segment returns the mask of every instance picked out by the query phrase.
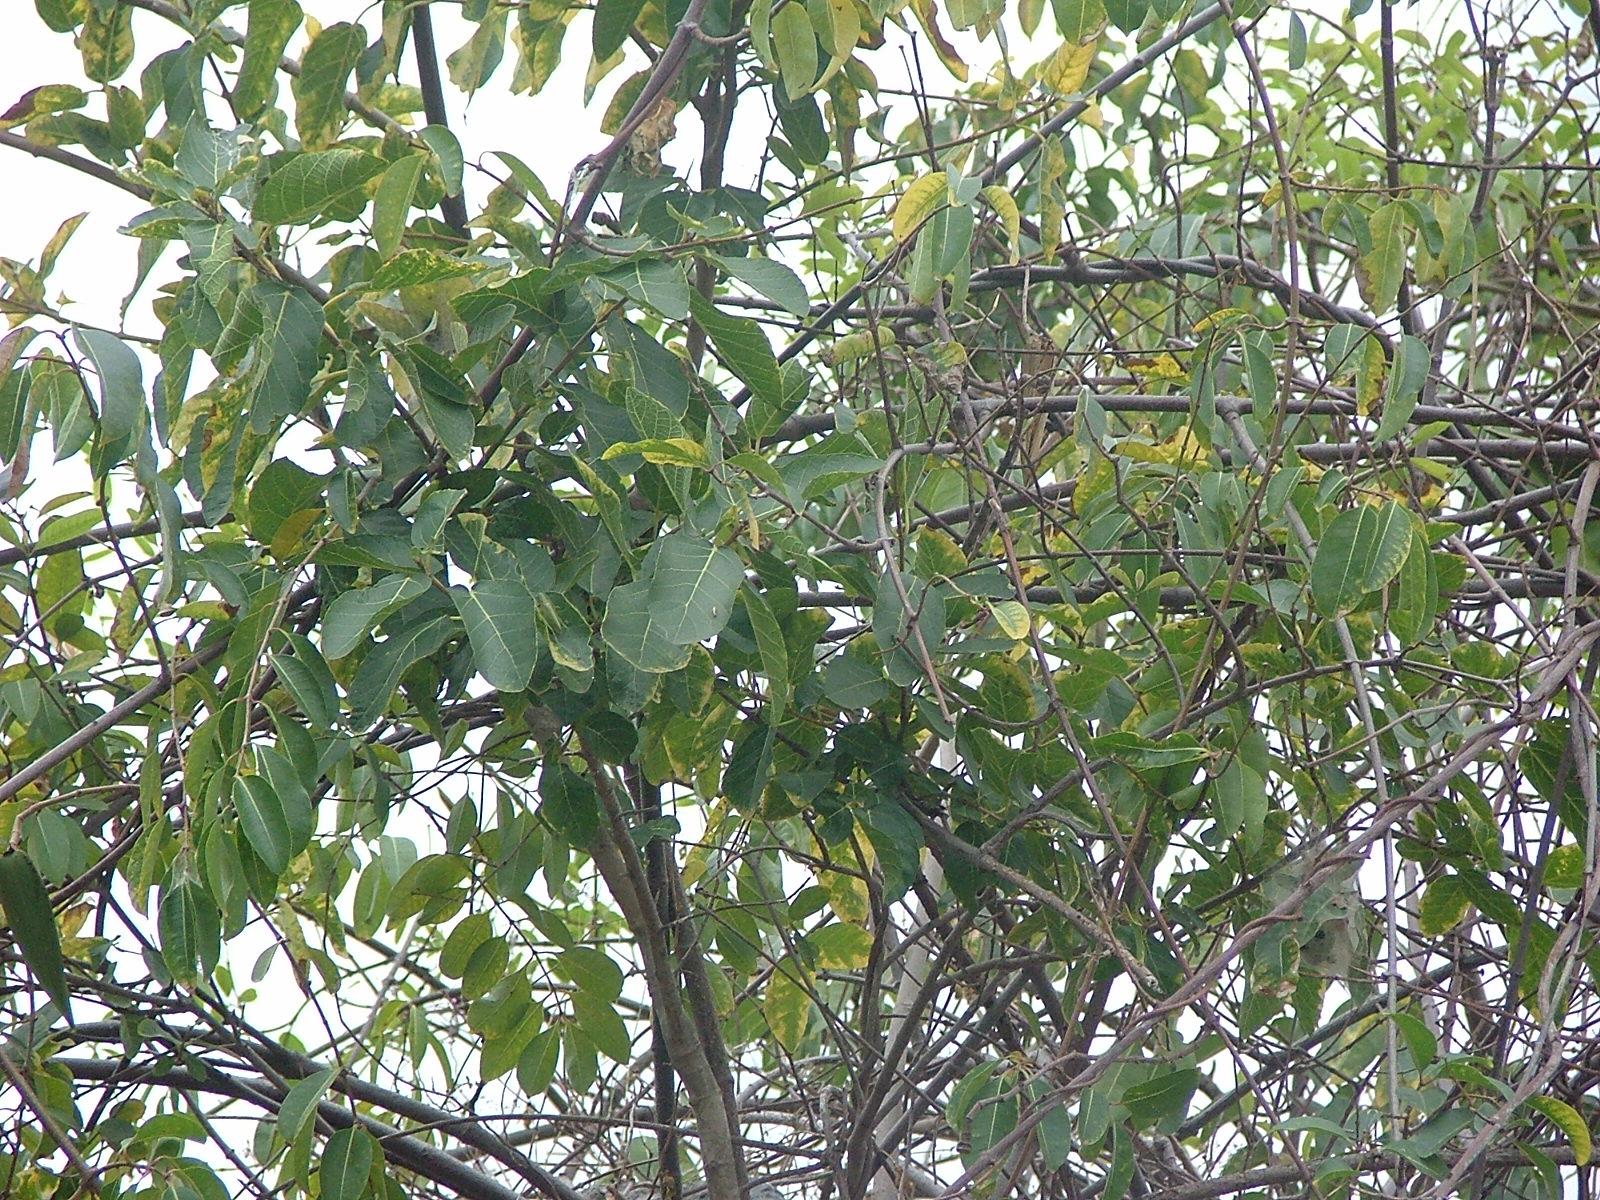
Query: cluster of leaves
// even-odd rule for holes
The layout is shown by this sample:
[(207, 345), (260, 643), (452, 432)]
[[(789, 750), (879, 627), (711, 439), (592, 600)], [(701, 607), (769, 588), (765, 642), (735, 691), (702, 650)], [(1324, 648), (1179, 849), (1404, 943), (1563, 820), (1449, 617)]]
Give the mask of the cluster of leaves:
[[(1, 629), (0, 786), (5, 1194), (195, 1197), (651, 1194), (1185, 1196), (1366, 1190), (1555, 1197), (1588, 1167), (1594, 1106), (1597, 579), (1592, 172), (1592, 41), (1517, 11), (1412, 23), (1385, 0), (1334, 17), (1259, 1), (1027, 0), (620, 0), (461, 4), (443, 75), (466, 96), (504, 79), (539, 113), (571, 27), (590, 28), (585, 102), (615, 73), (598, 146), (562, 196), (506, 149), (472, 161), (451, 129), (429, 5), (386, 0), (366, 20), (321, 24), (295, 0), (36, 0), (38, 20), (82, 51), (83, 78), (31, 89), (0, 116), (0, 143), (141, 199), (126, 233), (138, 276), (112, 330), (51, 296), (76, 217), (31, 261), (0, 260)], [(898, 77), (927, 45), (957, 92)], [(687, 109), (702, 144), (673, 144)]]

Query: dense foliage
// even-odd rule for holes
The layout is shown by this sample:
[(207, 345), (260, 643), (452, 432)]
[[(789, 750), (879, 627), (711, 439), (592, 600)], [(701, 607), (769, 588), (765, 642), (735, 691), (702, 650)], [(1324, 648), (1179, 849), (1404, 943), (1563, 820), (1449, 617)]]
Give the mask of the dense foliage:
[[(82, 75), (0, 100), (0, 151), (53, 160), (64, 213), (115, 187), (146, 205), (122, 232), (139, 280), (116, 329), (85, 322), (50, 282), (80, 220), (0, 265), (0, 621), (1, 1193), (19, 1200), (432, 1197), (1092, 1197), (1588, 1195), (1597, 1079), (1597, 519), (1597, 18), (1558, 5), (1129, 0), (465, 0), (352, 8), (294, 0), (36, 0), (5, 19), (81, 50)], [(580, 102), (549, 82), (563, 56), (581, 58), (608, 137), (562, 182), (526, 143), (466, 156), (449, 117), (479, 89), (520, 92), (531, 136)]]

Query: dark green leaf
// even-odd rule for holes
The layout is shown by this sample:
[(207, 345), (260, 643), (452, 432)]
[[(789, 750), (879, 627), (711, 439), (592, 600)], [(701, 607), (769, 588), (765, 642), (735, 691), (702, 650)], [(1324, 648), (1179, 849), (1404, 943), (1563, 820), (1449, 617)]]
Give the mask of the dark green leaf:
[(774, 726), (780, 725), (786, 710), (791, 686), (788, 654), (781, 627), (767, 600), (747, 584), (741, 590), (741, 596), (750, 619), (763, 669), (767, 677), (768, 721)]
[(595, 8), (593, 24), (593, 46), (595, 61), (602, 62), (608, 59), (622, 47), (643, 8), (644, 0), (599, 0)]
[(13, 850), (0, 855), (0, 906), (18, 951), (46, 993), (62, 1013), (70, 1015), (70, 1002), (65, 980), (62, 950), (50, 898), (36, 869), (26, 854)]
[(1170, 1072), (1130, 1087), (1123, 1095), (1122, 1102), (1132, 1119), (1142, 1127), (1148, 1127), (1164, 1121), (1185, 1116), (1190, 1101), (1199, 1084), (1201, 1076), (1198, 1070), (1189, 1068)]
[(220, 915), (214, 901), (202, 884), (188, 879), (168, 889), (162, 899), (157, 920), (162, 956), (174, 978), (187, 983), (194, 984), (209, 978), (220, 957), (221, 934)]

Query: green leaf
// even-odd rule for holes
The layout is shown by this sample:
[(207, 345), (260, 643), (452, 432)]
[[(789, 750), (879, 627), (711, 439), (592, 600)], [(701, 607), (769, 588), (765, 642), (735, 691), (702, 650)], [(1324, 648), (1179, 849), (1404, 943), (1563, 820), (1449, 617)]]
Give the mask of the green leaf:
[(250, 0), (242, 61), (232, 95), (232, 104), (239, 118), (246, 121), (256, 118), (272, 101), (276, 92), (276, 79), (284, 49), (303, 18), (301, 8), (294, 0)]
[(739, 257), (723, 255), (713, 255), (715, 262), (731, 276), (766, 298), (778, 304), (793, 316), (803, 318), (809, 314), (809, 298), (801, 278), (786, 263), (763, 257)]
[(203, 885), (192, 879), (179, 883), (165, 892), (160, 905), (157, 921), (162, 957), (174, 978), (194, 985), (210, 976), (220, 957), (221, 933), (220, 914), (214, 901)]
[(388, 260), (398, 251), (425, 163), (424, 155), (409, 154), (385, 168), (374, 195), (373, 238), (380, 256)]
[(436, 612), (418, 618), (391, 632), (385, 640), (370, 649), (357, 671), (349, 691), (355, 706), (350, 721), (357, 729), (365, 729), (381, 716), (392, 698), (401, 676), (411, 664), (439, 649), (454, 631), (455, 618)]
[(469, 588), (452, 588), (450, 594), (462, 618), (472, 649), (475, 668), (491, 686), (501, 691), (516, 692), (526, 689), (537, 658), (539, 643), (534, 599), (523, 582), (515, 579), (480, 580)]
[(250, 847), (274, 876), (282, 875), (297, 851), (289, 808), (292, 799), (280, 795), (262, 775), (253, 774), (237, 777), (234, 782), (233, 796), (241, 828)]
[(1143, 1128), (1173, 1119), (1181, 1119), (1187, 1112), (1190, 1101), (1200, 1082), (1201, 1073), (1192, 1067), (1164, 1074), (1129, 1088), (1123, 1095), (1122, 1103), (1133, 1120)]
[[(185, 130), (173, 165), (188, 181), (207, 191), (216, 191), (237, 164), (240, 152), (237, 138), (213, 130), (202, 124), (194, 123)], [(218, 225), (216, 241), (224, 243), (224, 256), (231, 256), (232, 244), (231, 232), (226, 225)]]
[(45, 992), (65, 1016), (70, 1016), (70, 1002), (65, 980), (62, 949), (49, 895), (31, 859), (21, 851), (13, 850), (0, 855), (0, 908), (19, 952)]
[(327, 1068), (297, 1081), (291, 1085), (279, 1109), (277, 1121), (277, 1131), (284, 1141), (292, 1143), (311, 1118), (319, 1102), (327, 1092), (338, 1071), (334, 1068)]
[(771, 23), (773, 0), (754, 0), (750, 9), (750, 36), (751, 46), (762, 65), (770, 72), (777, 73), (778, 63), (772, 44)]
[(580, 990), (572, 995), (572, 1004), (578, 1025), (602, 1053), (619, 1063), (628, 1063), (633, 1056), (632, 1041), (625, 1023), (617, 1013), (612, 1003), (591, 992)]
[(74, 331), (74, 339), (93, 364), (99, 376), (101, 400), (99, 417), (102, 440), (109, 445), (133, 433), (145, 406), (142, 381), (142, 370), (138, 357), (126, 343), (113, 335), (97, 329), (79, 328)]
[(1386, 312), (1393, 308), (1404, 274), (1410, 232), (1407, 205), (1402, 201), (1394, 200), (1383, 204), (1369, 220), (1372, 242), (1371, 248), (1359, 257), (1356, 264), (1357, 281), (1363, 298), (1375, 312)]
[(557, 955), (552, 964), (556, 972), (576, 985), (580, 990), (592, 994), (608, 1003), (620, 998), (625, 980), (622, 970), (612, 958), (602, 950), (589, 946), (574, 946)]
[(656, 612), (651, 600), (651, 582), (644, 580), (616, 587), (609, 595), (601, 631), (605, 644), (638, 670), (650, 673), (664, 673), (680, 669), (688, 663), (690, 647), (673, 641), (666, 636), (664, 614)]
[(1052, 0), (1059, 32), (1064, 41), (1074, 44), (1082, 44), (1099, 34), (1106, 24), (1107, 14), (1102, 0)]
[(323, 654), (329, 659), (336, 660), (346, 656), (360, 645), (375, 622), (401, 605), (425, 593), (428, 589), (428, 582), (419, 575), (391, 574), (367, 588), (357, 588), (341, 593), (330, 603), (321, 628)]
[(1046, 1168), (1050, 1172), (1058, 1171), (1069, 1159), (1072, 1146), (1072, 1134), (1071, 1117), (1065, 1105), (1058, 1102), (1053, 1104), (1045, 1111), (1037, 1126), (1041, 1157)]
[(750, 387), (752, 395), (764, 403), (775, 405), (782, 403), (784, 388), (778, 361), (764, 331), (756, 321), (723, 313), (697, 293), (692, 296), (692, 309), (695, 319), (708, 334), (719, 356), (727, 367)]
[(1459, 877), (1447, 874), (1428, 884), (1419, 905), (1419, 926), (1422, 933), (1435, 938), (1449, 931), (1464, 919), (1471, 905), (1471, 900), (1466, 888)]
[(251, 290), (249, 300), (259, 315), (259, 332), (256, 337), (256, 386), (251, 407), (252, 426), (259, 434), (267, 431), (280, 420), (303, 412), (311, 400), (311, 384), (319, 366), (324, 312), (316, 300), (305, 291), (264, 280)]
[(262, 187), (253, 209), (255, 220), (274, 225), (312, 223), (329, 210), (344, 210), (358, 199), (364, 201), (363, 190), (368, 181), (385, 170), (387, 164), (381, 159), (358, 150), (336, 148), (312, 153), (297, 154), (275, 170)]
[(1144, 21), (1149, 8), (1149, 0), (1103, 0), (1105, 11), (1111, 23), (1117, 28), (1125, 33), (1136, 33)]
[(744, 576), (742, 563), (735, 552), (713, 546), (710, 542), (689, 533), (672, 533), (656, 545), (649, 600), (661, 623), (665, 638), (683, 646), (708, 640), (722, 630), (731, 615), (733, 601)]
[(1431, 359), (1428, 348), (1423, 342), (1409, 334), (1401, 335), (1397, 344), (1386, 387), (1383, 412), (1379, 425), (1373, 435), (1374, 440), (1381, 443), (1395, 438), (1406, 428), (1417, 405), (1420, 392), (1426, 380)]
[(246, 516), (252, 537), (264, 544), (270, 544), (281, 526), (297, 513), (307, 509), (323, 507), (323, 494), (328, 481), (322, 476), (314, 474), (289, 459), (274, 459), (260, 474), (251, 488), (246, 508)]
[(889, 686), (880, 667), (865, 653), (851, 651), (834, 657), (823, 674), (823, 691), (829, 702), (842, 709), (870, 708), (888, 695)]
[(690, 309), (690, 291), (680, 264), (661, 259), (632, 262), (595, 277), (606, 287), (655, 310), (670, 320), (681, 321), (688, 317)]
[(295, 125), (303, 146), (308, 150), (322, 150), (336, 139), (345, 121), (345, 91), (349, 78), (366, 46), (366, 33), (359, 24), (340, 22), (325, 27), (310, 44), (302, 60), (301, 71), (292, 84), (296, 104)]
[(1265, 782), (1260, 774), (1235, 756), (1212, 782), (1212, 789), (1218, 812), (1217, 818), (1219, 831), (1228, 837), (1242, 832), (1242, 842), (1248, 851), (1260, 846), (1269, 805)]
[(1241, 342), (1244, 352), (1249, 391), (1252, 399), (1252, 413), (1262, 423), (1269, 423), (1277, 405), (1279, 382), (1278, 371), (1272, 355), (1276, 348), (1271, 334), (1264, 330), (1251, 330), (1241, 333)]
[(1122, 1125), (1118, 1123), (1111, 1131), (1113, 1152), (1111, 1165), (1106, 1176), (1106, 1184), (1102, 1194), (1102, 1200), (1123, 1200), (1133, 1179), (1135, 1165), (1133, 1139)]
[(1408, 645), (1420, 642), (1433, 625), (1437, 595), (1437, 580), (1432, 553), (1420, 528), (1414, 528), (1408, 553), (1397, 576), (1388, 611), (1389, 627), (1394, 634)]
[(1356, 607), (1366, 594), (1386, 585), (1400, 570), (1411, 547), (1413, 526), (1410, 514), (1400, 504), (1390, 501), (1380, 506), (1360, 505), (1337, 516), (1324, 532), (1317, 547), (1310, 574), (1311, 595), (1319, 610), (1335, 616)]
[(763, 718), (746, 723), (729, 757), (722, 781), (722, 791), (737, 808), (751, 811), (758, 805), (771, 775), (775, 732)]
[(1306, 62), (1308, 47), (1307, 29), (1303, 20), (1298, 14), (1291, 14), (1288, 42), (1288, 66), (1291, 71), (1300, 70)]
[(1567, 1103), (1550, 1096), (1535, 1096), (1528, 1100), (1529, 1105), (1546, 1117), (1562, 1131), (1572, 1147), (1575, 1163), (1580, 1168), (1586, 1166), (1592, 1157), (1593, 1149), (1591, 1133), (1587, 1124), (1579, 1112)]
[(781, 626), (766, 599), (746, 582), (739, 591), (751, 622), (763, 670), (767, 677), (768, 723), (775, 728), (783, 719), (791, 691), (789, 660)]
[(463, 184), (464, 157), (459, 141), (447, 127), (440, 125), (427, 125), (417, 135), (432, 152), (438, 163), (447, 195), (460, 195)]
[(426, 249), (405, 250), (384, 263), (362, 287), (363, 291), (388, 291), (472, 275), (478, 270), (477, 266), (440, 252)]
[(374, 1162), (381, 1161), (381, 1148), (373, 1136), (358, 1125), (334, 1131), (324, 1147), (318, 1171), (322, 1200), (359, 1200), (366, 1190)]
[(804, 4), (796, 0), (790, 0), (771, 19), (771, 34), (781, 73), (783, 87), (789, 99), (794, 100), (809, 93), (816, 83), (818, 70), (818, 51), (815, 32)]
[(1436, 1060), (1438, 1050), (1437, 1039), (1422, 1020), (1410, 1013), (1394, 1012), (1392, 1018), (1410, 1050), (1414, 1066), (1420, 1073)]
[(294, 648), (294, 654), (275, 653), (271, 658), (274, 668), (302, 712), (319, 730), (331, 730), (339, 718), (338, 694), (333, 676), (322, 656), (309, 640), (298, 634), (292, 634), (289, 641)]

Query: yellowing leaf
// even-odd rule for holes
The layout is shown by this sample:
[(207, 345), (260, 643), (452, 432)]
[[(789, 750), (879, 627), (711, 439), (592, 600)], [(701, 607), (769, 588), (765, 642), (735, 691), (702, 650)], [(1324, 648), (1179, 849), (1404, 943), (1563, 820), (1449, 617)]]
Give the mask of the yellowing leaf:
[(602, 455), (602, 461), (608, 461), (632, 453), (640, 454), (647, 462), (658, 465), (705, 469), (710, 465), (706, 451), (700, 444), (687, 437), (651, 439), (614, 443)]
[(1400, 201), (1389, 201), (1370, 217), (1371, 249), (1359, 258), (1356, 265), (1357, 279), (1362, 296), (1375, 312), (1386, 312), (1394, 306), (1406, 263), (1407, 244), (1410, 234), (1406, 205)]
[(939, 26), (936, 0), (911, 0), (911, 5), (942, 63), (958, 80), (965, 82), (968, 78), (968, 68)]
[(837, 339), (830, 347), (828, 353), (829, 361), (834, 365), (841, 365), (858, 360), (885, 348), (894, 346), (896, 342), (893, 330), (885, 324), (876, 330), (861, 330)]
[(808, 937), (817, 953), (817, 965), (824, 970), (851, 970), (865, 967), (871, 954), (874, 939), (863, 927), (854, 924), (838, 923), (825, 927)]
[(1193, 467), (1209, 461), (1208, 451), (1190, 426), (1185, 426), (1170, 438), (1155, 444), (1140, 442), (1131, 439), (1121, 442), (1117, 447), (1118, 453), (1125, 457), (1138, 461), (1178, 466)]
[(1059, 135), (1052, 135), (1042, 146), (1040, 242), (1046, 261), (1053, 259), (1061, 242), (1064, 219), (1064, 205), (1061, 184), (1068, 168), (1065, 153)]
[(892, 220), (893, 235), (897, 242), (904, 242), (936, 212), (947, 205), (948, 197), (948, 180), (944, 173), (928, 173), (914, 180), (896, 203)]
[(836, 915), (842, 920), (863, 925), (869, 916), (869, 898), (865, 880), (858, 875), (836, 870), (819, 869), (817, 873), (818, 882), (828, 894), (830, 905)]
[(1239, 323), (1249, 316), (1243, 308), (1227, 307), (1202, 316), (1193, 323), (1192, 331), (1197, 334), (1216, 328), (1228, 328)]
[(787, 962), (775, 970), (768, 983), (763, 1005), (763, 1013), (773, 1034), (784, 1049), (793, 1052), (798, 1048), (810, 1019), (811, 1001), (808, 992), (792, 972), (798, 973), (799, 968)]
[(1124, 360), (1124, 365), (1144, 384), (1155, 382), (1187, 382), (1188, 375), (1176, 358), (1171, 353), (1164, 353), (1159, 355), (1130, 357)]
[(1020, 241), (1020, 215), (1017, 203), (1009, 191), (995, 183), (984, 188), (981, 194), (1000, 219), (1006, 231), (1008, 244), (1010, 248), (1010, 261), (1015, 264), (1019, 259)]
[(1005, 634), (1015, 640), (1020, 640), (1027, 637), (1030, 627), (1030, 621), (1027, 608), (1019, 601), (1002, 601), (991, 606), (991, 612), (997, 624)]
[(1381, 397), (1388, 372), (1388, 365), (1381, 345), (1376, 338), (1366, 338), (1360, 348), (1356, 377), (1356, 397), (1358, 414), (1365, 417), (1370, 415), (1374, 405)]
[(1562, 1131), (1573, 1148), (1574, 1160), (1577, 1166), (1582, 1167), (1588, 1164), (1592, 1156), (1592, 1139), (1590, 1131), (1581, 1114), (1567, 1103), (1548, 1096), (1536, 1096), (1529, 1099), (1529, 1104), (1545, 1116)]
[(938, 576), (951, 577), (965, 570), (969, 564), (966, 556), (957, 542), (947, 531), (924, 525), (915, 535), (915, 542), (918, 571), (928, 578)]
[(1070, 93), (1078, 91), (1085, 81), (1097, 51), (1098, 39), (1092, 38), (1083, 43), (1065, 42), (1040, 67), (1040, 81), (1057, 93)]

